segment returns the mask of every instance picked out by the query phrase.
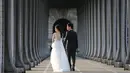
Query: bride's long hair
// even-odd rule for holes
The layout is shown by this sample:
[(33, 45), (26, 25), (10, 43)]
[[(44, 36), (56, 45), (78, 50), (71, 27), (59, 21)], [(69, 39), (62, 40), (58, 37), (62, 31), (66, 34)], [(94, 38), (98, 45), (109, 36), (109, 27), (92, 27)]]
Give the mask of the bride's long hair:
[[(60, 33), (61, 38), (62, 36), (61, 29), (59, 25), (56, 25), (55, 27)], [(55, 30), (55, 32), (56, 32), (56, 31)]]

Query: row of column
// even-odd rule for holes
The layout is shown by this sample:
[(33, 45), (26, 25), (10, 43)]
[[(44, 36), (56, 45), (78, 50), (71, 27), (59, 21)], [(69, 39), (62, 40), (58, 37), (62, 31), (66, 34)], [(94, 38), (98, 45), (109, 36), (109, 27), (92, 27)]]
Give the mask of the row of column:
[(5, 16), (4, 23), (5, 21), (4, 32), (4, 72), (7, 73), (22, 73), (26, 71), (27, 70), (31, 70), (31, 68), (36, 66), (37, 65), (50, 54), (45, 54), (45, 52), (49, 51), (47, 48), (47, 39), (48, 33), (47, 35), (48, 29), (47, 30), (48, 20), (48, 13), (47, 0), (10, 0), (5, 0)]
[(2, 19), (4, 18), (2, 14), (3, 9), (2, 8), (2, 0), (0, 0), (0, 73), (2, 73), (3, 67), (3, 49), (2, 44), (3, 46), (2, 40), (3, 42), (2, 38), (3, 40), (2, 30), (3, 32), (3, 25), (5, 24), (2, 24)]
[(98, 61), (112, 65), (113, 65), (116, 67), (124, 67), (124, 69), (130, 69), (129, 65), (130, 63), (130, 43), (129, 39), (130, 37), (128, 33), (130, 33), (129, 28), (129, 23), (128, 16), (130, 15), (128, 9), (129, 11), (128, 1), (130, 0), (86, 0), (85, 4), (81, 7), (77, 9), (78, 11), (78, 32), (79, 46), (80, 52), (77, 54), (80, 56)]

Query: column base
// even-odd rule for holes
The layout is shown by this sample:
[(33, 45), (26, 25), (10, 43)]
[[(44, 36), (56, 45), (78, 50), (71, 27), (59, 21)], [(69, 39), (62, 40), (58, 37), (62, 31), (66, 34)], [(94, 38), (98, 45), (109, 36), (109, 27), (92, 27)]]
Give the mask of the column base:
[(35, 65), (38, 65), (38, 63), (39, 62), (35, 61)]
[(42, 62), (42, 58), (40, 58), (40, 62)]
[(31, 62), (31, 67), (35, 67), (35, 63), (33, 62)]
[(17, 73), (25, 73), (26, 71), (22, 68), (17, 68)]
[(107, 59), (101, 59), (101, 62), (105, 64), (107, 63)]
[(38, 64), (40, 64), (40, 59), (38, 59)]
[(88, 57), (86, 58), (90, 60), (90, 57)]
[(90, 59), (90, 57), (88, 56), (85, 58)]
[(91, 60), (94, 60), (94, 57), (90, 57)]
[(25, 67), (25, 70), (31, 70), (31, 67), (28, 65), (23, 66)]
[(125, 64), (124, 69), (125, 70), (130, 70), (130, 64)]
[(108, 60), (107, 63), (107, 65), (113, 65), (114, 64), (113, 60)]
[(5, 69), (4, 73), (25, 73), (25, 72), (24, 68), (16, 68), (16, 70), (14, 71), (6, 71)]
[(115, 62), (114, 65), (114, 67), (120, 68), (124, 66), (123, 65), (122, 62)]
[(88, 59), (88, 57), (83, 57), (86, 59)]
[(94, 57), (93, 60), (96, 61), (97, 61), (97, 57)]
[(97, 58), (96, 62), (97, 60), (97, 62), (101, 62), (101, 58)]

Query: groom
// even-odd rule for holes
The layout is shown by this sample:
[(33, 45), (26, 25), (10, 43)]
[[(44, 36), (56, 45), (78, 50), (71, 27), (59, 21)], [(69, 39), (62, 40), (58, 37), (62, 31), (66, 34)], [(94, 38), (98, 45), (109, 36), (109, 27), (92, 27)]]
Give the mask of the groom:
[[(67, 41), (68, 41), (67, 48), (68, 59), (70, 66), (71, 70), (74, 71), (75, 71), (75, 65), (76, 55), (76, 51), (78, 47), (78, 43), (77, 34), (73, 29), (73, 24), (72, 23), (68, 23), (67, 25), (67, 29), (68, 31), (64, 44), (65, 42), (65, 46)], [(73, 64), (71, 66), (71, 57), (72, 59)]]

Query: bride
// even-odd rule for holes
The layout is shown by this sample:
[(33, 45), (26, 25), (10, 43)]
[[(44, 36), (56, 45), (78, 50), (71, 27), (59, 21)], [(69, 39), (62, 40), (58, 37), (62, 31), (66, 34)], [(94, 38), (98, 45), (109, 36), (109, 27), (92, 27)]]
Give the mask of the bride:
[(56, 27), (55, 25), (55, 32), (52, 37), (52, 48), (50, 60), (52, 67), (54, 72), (59, 72), (70, 71), (70, 69), (68, 59), (63, 45), (61, 35), (60, 29), (58, 24)]

